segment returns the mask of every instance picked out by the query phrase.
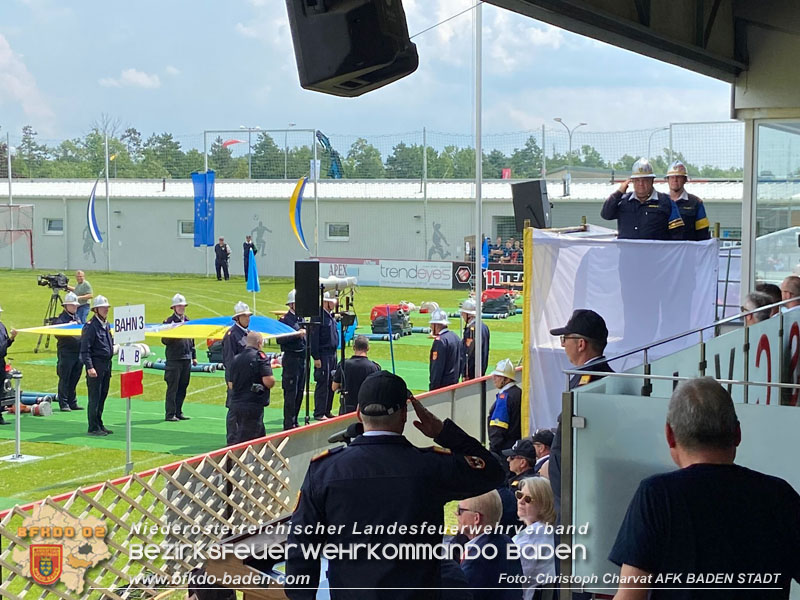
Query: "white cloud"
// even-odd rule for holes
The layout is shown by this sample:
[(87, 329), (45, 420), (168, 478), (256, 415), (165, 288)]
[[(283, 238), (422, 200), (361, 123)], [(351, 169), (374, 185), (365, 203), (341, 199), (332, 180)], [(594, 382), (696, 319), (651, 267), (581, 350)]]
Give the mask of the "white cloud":
[(20, 106), (27, 117), (37, 121), (37, 127), (44, 129), (49, 128), (56, 115), (39, 89), (33, 76), (29, 71), (19, 54), (14, 53), (5, 37), (0, 33), (0, 105), (7, 101)]
[(246, 25), (238, 21), (235, 26), (235, 30), (237, 34), (247, 38), (258, 38), (262, 35), (260, 31), (258, 26), (254, 24)]
[(149, 74), (134, 68), (123, 69), (119, 78), (101, 78), (98, 82), (101, 86), (108, 87), (137, 87), (147, 89), (155, 89), (161, 86), (160, 78), (155, 74)]
[(180, 70), (177, 68), (171, 65), (167, 65), (165, 68), (165, 72), (169, 75), (174, 76), (176, 76), (180, 74)]

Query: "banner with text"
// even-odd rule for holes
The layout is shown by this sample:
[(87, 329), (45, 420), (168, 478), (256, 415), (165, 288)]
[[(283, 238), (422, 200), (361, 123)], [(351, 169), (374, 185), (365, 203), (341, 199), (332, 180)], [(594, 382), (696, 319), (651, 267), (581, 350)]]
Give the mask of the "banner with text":
[(332, 258), (323, 257), (318, 259), (320, 263), (320, 277), (356, 277), (360, 286), (452, 289), (453, 263), (445, 261), (422, 261), (391, 259), (366, 259)]

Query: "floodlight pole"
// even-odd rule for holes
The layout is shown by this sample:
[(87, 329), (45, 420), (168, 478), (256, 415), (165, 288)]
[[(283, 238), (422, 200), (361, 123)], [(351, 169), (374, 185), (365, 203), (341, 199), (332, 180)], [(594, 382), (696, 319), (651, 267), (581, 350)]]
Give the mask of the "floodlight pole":
[(7, 132), (7, 164), (8, 172), (7, 170), (8, 180), (8, 204), (13, 205), (12, 184), (11, 152), (10, 137), (10, 132)]
[(105, 188), (106, 196), (107, 218), (107, 231), (106, 235), (107, 249), (107, 270), (111, 272), (111, 235), (110, 235), (112, 227), (111, 223), (110, 198), (109, 173), (108, 135), (106, 131), (104, 138), (105, 138)]
[(647, 151), (647, 160), (650, 161), (652, 156), (650, 154), (651, 150), (651, 142), (653, 137), (656, 133), (670, 129), (670, 127), (665, 126), (652, 131), (648, 138)]
[(553, 120), (564, 126), (568, 133), (568, 160), (565, 192), (565, 197), (570, 195), (571, 172), (572, 156), (572, 135), (579, 127), (587, 125), (587, 123), (582, 122), (570, 129), (559, 116)]
[(482, 228), (482, 83), (482, 3), (478, 3), (475, 9), (475, 169), (476, 213), (474, 250), (475, 260), (475, 331), (473, 340), (475, 364), (475, 378), (482, 376), (482, 305), (481, 301), (483, 277), (482, 258), (483, 237)]

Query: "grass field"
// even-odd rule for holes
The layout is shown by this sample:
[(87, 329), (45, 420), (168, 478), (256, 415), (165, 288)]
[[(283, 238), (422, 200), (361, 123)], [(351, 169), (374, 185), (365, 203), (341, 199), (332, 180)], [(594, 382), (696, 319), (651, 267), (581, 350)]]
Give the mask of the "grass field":
[[(125, 401), (119, 398), (119, 379), (113, 378), (104, 416), (105, 425), (116, 432), (105, 438), (86, 437), (86, 412), (59, 413), (57, 407), (49, 418), (22, 415), (22, 453), (45, 457), (42, 461), (26, 465), (0, 464), (0, 509), (123, 475), (125, 459)], [(176, 423), (164, 422), (164, 372), (145, 369), (144, 394), (132, 400), (134, 464), (136, 472), (224, 446), (225, 391), (223, 373), (192, 375), (184, 411), (193, 420)], [(187, 314), (190, 318), (229, 315), (238, 299), (252, 305), (253, 295), (247, 292), (241, 276), (225, 283), (199, 276), (87, 272), (95, 293), (107, 296), (112, 305), (145, 304), (147, 322), (160, 322), (170, 314), (170, 300), (177, 291), (185, 295), (189, 304)], [(41, 325), (50, 296), (50, 289), (36, 285), (37, 272), (1, 270), (0, 304), (4, 311), (0, 318), (9, 329)], [(22, 388), (27, 390), (51, 393), (57, 390), (55, 339), (51, 339), (50, 348), (33, 352), (38, 336), (20, 334), (7, 357), (23, 372)], [(369, 333), (369, 312), (374, 305), (408, 300), (417, 305), (424, 301), (435, 301), (448, 310), (455, 310), (466, 295), (459, 291), (371, 288), (358, 288), (354, 301), (361, 332)], [(427, 390), (428, 360), (431, 338), (416, 333), (393, 343), (395, 371), (406, 379), (413, 391)], [(522, 354), (521, 315), (507, 319), (487, 321), (491, 332), (490, 365), (506, 357), (518, 362)], [(284, 309), (285, 298), (293, 283), (289, 278), (262, 278), (256, 301), (257, 314), (271, 315), (271, 311)], [(271, 395), (271, 405), (264, 411), (267, 433), (281, 430), (282, 395), (279, 382)], [(14, 416), (4, 415), (11, 425), (0, 427), (0, 457), (14, 452)], [(373, 341), (369, 355), (385, 369), (392, 369), (389, 343)], [(86, 405), (86, 387), (83, 378), (78, 386), (78, 403)], [(428, 316), (415, 314), (413, 320), (416, 326), (427, 326)], [(198, 360), (205, 361), (205, 341), (198, 340)], [(148, 339), (152, 351), (163, 357), (163, 346)], [(460, 328), (456, 318), (450, 327), (457, 332)], [(73, 284), (74, 273), (68, 273)]]

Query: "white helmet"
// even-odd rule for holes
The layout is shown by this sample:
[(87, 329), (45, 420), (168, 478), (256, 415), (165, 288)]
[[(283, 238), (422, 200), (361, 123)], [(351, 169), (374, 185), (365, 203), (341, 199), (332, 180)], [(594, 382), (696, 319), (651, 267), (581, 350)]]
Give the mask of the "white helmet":
[(62, 305), (78, 305), (79, 303), (78, 299), (76, 294), (72, 292), (68, 292), (65, 296)]
[(492, 371), (491, 375), (496, 375), (505, 377), (513, 380), (516, 379), (516, 370), (514, 365), (510, 359), (503, 359), (497, 363), (496, 368)]
[(647, 158), (640, 158), (633, 164), (632, 171), (630, 178), (632, 179), (645, 178), (656, 178), (651, 164)]
[(93, 310), (100, 307), (111, 307), (106, 297), (101, 295), (97, 295), (92, 301), (91, 308)]
[(675, 160), (669, 167), (667, 174), (667, 176), (682, 176), (688, 178), (688, 172), (686, 166), (679, 160)]
[(326, 302), (331, 302), (335, 304), (338, 303), (337, 295), (333, 292), (327, 290), (324, 294), (323, 301)]
[(476, 303), (473, 298), (469, 298), (462, 302), (460, 309), (460, 312), (470, 315), (476, 315)]
[(238, 316), (247, 315), (249, 316), (253, 314), (250, 310), (248, 305), (242, 301), (236, 303), (234, 307), (234, 318)]
[(287, 298), (286, 305), (294, 304), (295, 303), (296, 291), (297, 290), (293, 289), (288, 293)]
[(174, 308), (176, 306), (186, 306), (187, 304), (186, 300), (184, 296), (178, 293), (173, 296), (172, 301), (171, 308)]
[(436, 309), (431, 315), (431, 318), (429, 322), (430, 325), (436, 324), (447, 325), (449, 324), (449, 321), (446, 312), (440, 309)]

